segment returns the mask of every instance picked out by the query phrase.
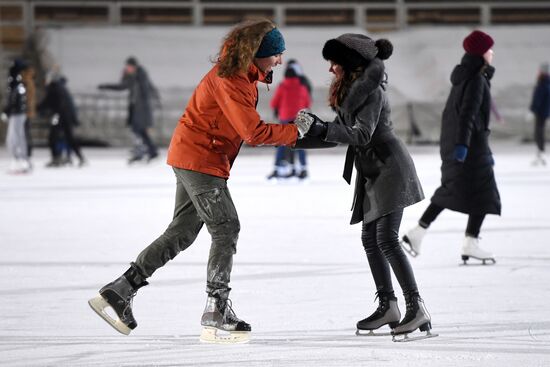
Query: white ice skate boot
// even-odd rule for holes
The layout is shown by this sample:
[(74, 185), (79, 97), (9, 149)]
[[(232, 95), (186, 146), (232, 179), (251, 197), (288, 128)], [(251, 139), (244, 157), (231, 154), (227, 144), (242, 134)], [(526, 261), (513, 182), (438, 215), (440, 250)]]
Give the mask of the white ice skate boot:
[(247, 343), (250, 339), (251, 326), (247, 323), (236, 316), (231, 306), (231, 301), (228, 299), (223, 299), (212, 296), (208, 296), (205, 308), (201, 320), (201, 325), (204, 327), (200, 337), (201, 342), (226, 344), (241, 343)]
[(398, 306), (397, 299), (393, 294), (383, 293), (378, 293), (377, 296), (379, 299), (379, 306), (373, 314), (357, 323), (357, 328), (356, 335), (378, 336), (379, 335), (390, 335), (390, 333), (375, 333), (374, 331), (387, 324), (393, 330), (399, 323), (401, 315)]
[(532, 164), (533, 166), (537, 166), (541, 165), (542, 166), (546, 166), (546, 161), (545, 156), (543, 151), (538, 150), (536, 154), (536, 156), (535, 160), (533, 160)]
[(404, 250), (412, 256), (415, 257), (420, 254), (421, 244), (424, 236), (425, 236), (427, 229), (417, 225), (417, 226), (408, 231), (402, 238), (401, 244)]
[(492, 253), (484, 250), (479, 247), (479, 239), (471, 236), (466, 236), (463, 243), (462, 253), (461, 257), (465, 266), (470, 257), (479, 260), (481, 260), (483, 265), (485, 265), (489, 262), (495, 264), (496, 262)]
[[(438, 334), (431, 334), (431, 318), (425, 306), (423, 301), (417, 293), (412, 294), (405, 294), (406, 308), (406, 313), (402, 321), (391, 332), (394, 342), (405, 342), (429, 338), (438, 336)], [(410, 337), (409, 335), (418, 329), (426, 334)]]

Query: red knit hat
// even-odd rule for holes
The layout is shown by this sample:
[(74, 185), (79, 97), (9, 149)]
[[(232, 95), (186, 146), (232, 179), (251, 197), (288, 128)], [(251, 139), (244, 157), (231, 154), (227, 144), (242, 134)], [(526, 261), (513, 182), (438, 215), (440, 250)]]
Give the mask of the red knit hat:
[(491, 36), (479, 30), (475, 30), (466, 37), (463, 42), (463, 47), (466, 52), (470, 54), (475, 55), (481, 56), (487, 52), (494, 45), (494, 41)]

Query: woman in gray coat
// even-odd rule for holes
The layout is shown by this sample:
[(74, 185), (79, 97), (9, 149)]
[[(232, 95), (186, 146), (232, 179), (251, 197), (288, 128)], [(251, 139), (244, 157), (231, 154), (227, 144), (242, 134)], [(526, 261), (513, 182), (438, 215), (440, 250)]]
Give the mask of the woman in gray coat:
[[(421, 201), (424, 197), (412, 160), (404, 145), (393, 132), (389, 104), (385, 90), (386, 76), (383, 60), (392, 55), (393, 45), (386, 39), (375, 41), (363, 34), (343, 34), (337, 38), (327, 41), (323, 49), (323, 57), (331, 63), (330, 70), (335, 76), (330, 89), (329, 102), (338, 115), (333, 122), (324, 122), (314, 115), (301, 111), (296, 123), (309, 119), (311, 126), (304, 139), (296, 145), (304, 144), (309, 139), (316, 138), (328, 143), (348, 144), (344, 173), (345, 180), (350, 183), (354, 163), (357, 171), (351, 224), (363, 222), (362, 241), (376, 286), (379, 306), (373, 314), (357, 323), (357, 329), (371, 331), (389, 324), (393, 335), (407, 334), (417, 329), (424, 331), (430, 336), (431, 319), (420, 296), (411, 266), (399, 243), (398, 234), (404, 208)], [(406, 302), (406, 313), (402, 321), (392, 284), (390, 266), (402, 288)]]

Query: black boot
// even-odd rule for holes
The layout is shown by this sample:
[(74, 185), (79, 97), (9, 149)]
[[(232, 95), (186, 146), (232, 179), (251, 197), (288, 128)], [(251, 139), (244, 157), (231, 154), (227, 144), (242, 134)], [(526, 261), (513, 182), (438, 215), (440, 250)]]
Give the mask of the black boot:
[[(133, 262), (131, 267), (120, 277), (100, 289), (99, 296), (89, 300), (89, 304), (95, 312), (117, 330), (123, 334), (127, 335), (138, 326), (132, 312), (132, 301), (138, 289), (148, 284), (144, 277)], [(117, 320), (110, 317), (104, 310), (107, 307), (111, 307), (118, 316)]]
[(394, 329), (399, 323), (401, 315), (397, 303), (397, 299), (392, 292), (390, 293), (378, 292), (377, 297), (379, 300), (379, 306), (373, 314), (357, 323), (357, 330), (375, 330), (385, 325), (389, 325), (390, 328)]
[(414, 292), (414, 293), (405, 294), (406, 308), (406, 312), (405, 316), (398, 326), (392, 330), (392, 335), (406, 334), (415, 331), (416, 329), (420, 329), (420, 331), (429, 331), (431, 328), (431, 318), (423, 302), (418, 293)]

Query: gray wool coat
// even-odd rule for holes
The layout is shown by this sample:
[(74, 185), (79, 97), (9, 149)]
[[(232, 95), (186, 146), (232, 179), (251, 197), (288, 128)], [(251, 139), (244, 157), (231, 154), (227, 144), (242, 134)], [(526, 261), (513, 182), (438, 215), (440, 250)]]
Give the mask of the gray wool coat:
[(153, 110), (152, 99), (159, 100), (159, 95), (157, 90), (149, 78), (148, 74), (143, 67), (139, 66), (134, 74), (124, 73), (119, 84), (103, 84), (99, 87), (103, 89), (120, 90), (129, 90), (128, 98), (129, 106), (128, 124), (133, 130), (141, 131), (153, 126)]
[(365, 70), (363, 75), (353, 83), (348, 94), (337, 112), (337, 116), (333, 122), (328, 124), (328, 129), (325, 141), (329, 142), (349, 145), (348, 154), (355, 155), (354, 164), (357, 172), (352, 210), (351, 224), (371, 222), (383, 216), (421, 201), (425, 197), (412, 160), (403, 142), (394, 134), (390, 114), (390, 106), (383, 86), (385, 75), (383, 61), (376, 57)]

